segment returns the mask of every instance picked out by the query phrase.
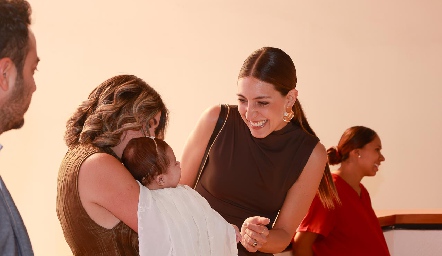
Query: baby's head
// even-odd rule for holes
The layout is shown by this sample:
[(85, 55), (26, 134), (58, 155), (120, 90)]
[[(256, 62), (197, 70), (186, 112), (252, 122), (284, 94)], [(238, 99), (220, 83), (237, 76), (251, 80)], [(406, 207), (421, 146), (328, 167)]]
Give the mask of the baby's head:
[(175, 187), (178, 185), (181, 175), (180, 162), (176, 161), (176, 159), (172, 149), (165, 141), (149, 137), (138, 137), (130, 140), (123, 152), (122, 158), (122, 162), (130, 172), (134, 178), (142, 184), (150, 189), (155, 189), (171, 187)]

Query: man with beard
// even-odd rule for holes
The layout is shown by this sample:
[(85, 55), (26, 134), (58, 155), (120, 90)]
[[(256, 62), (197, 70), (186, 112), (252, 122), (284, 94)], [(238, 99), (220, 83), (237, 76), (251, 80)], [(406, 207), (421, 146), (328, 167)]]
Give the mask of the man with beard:
[[(0, 0), (0, 134), (8, 130), (21, 128), (24, 123), (24, 115), (28, 108), (34, 91), (36, 87), (33, 76), (38, 64), (39, 60), (37, 56), (35, 36), (29, 27), (30, 23), (31, 8), (29, 3), (24, 0)], [(0, 175), (0, 255), (33, 255), (33, 251), (26, 228), (15, 204), (3, 180)]]

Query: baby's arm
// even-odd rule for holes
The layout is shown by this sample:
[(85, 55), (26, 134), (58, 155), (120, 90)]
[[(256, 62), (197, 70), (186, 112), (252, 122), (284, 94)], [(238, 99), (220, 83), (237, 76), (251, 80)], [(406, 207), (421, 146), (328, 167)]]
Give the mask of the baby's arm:
[(242, 237), (238, 227), (236, 225), (232, 224), (231, 224), (235, 230), (236, 236), (236, 241), (237, 243), (240, 242)]

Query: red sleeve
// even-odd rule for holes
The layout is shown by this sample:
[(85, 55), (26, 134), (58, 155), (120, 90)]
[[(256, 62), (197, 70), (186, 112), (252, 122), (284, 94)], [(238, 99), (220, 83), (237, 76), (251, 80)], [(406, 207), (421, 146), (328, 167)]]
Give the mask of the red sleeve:
[(323, 236), (328, 236), (331, 231), (335, 225), (336, 221), (336, 211), (327, 209), (323, 206), (320, 200), (318, 195), (316, 195), (313, 201), (307, 214), (302, 221), (298, 227), (297, 232), (301, 232), (306, 231), (319, 234)]

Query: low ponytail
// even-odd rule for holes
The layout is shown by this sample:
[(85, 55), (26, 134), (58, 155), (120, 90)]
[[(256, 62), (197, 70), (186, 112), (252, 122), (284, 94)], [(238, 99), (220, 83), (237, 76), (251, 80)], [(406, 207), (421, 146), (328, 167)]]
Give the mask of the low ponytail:
[[(320, 184), (318, 190), (318, 194), (323, 206), (329, 209), (334, 209), (336, 203), (341, 204), (341, 202), (335, 186), (332, 177), (328, 163), (326, 163), (323, 175), (321, 179)], [(303, 130), (312, 135), (317, 136), (313, 130), (310, 126), (304, 113), (299, 99), (298, 98), (292, 108), (293, 112), (294, 112), (295, 116), (292, 120), (295, 124), (299, 125)]]

